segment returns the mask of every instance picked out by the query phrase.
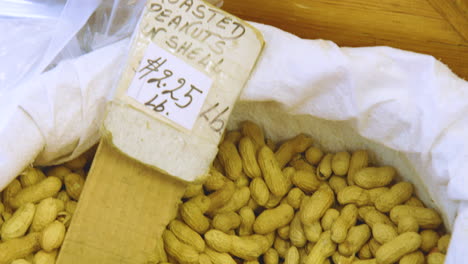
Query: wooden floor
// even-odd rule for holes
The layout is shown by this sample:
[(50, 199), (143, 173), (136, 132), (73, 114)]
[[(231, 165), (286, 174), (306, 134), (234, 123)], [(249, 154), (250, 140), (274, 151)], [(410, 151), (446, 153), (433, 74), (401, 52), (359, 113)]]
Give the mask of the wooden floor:
[(355, 47), (384, 45), (432, 55), (446, 64), (459, 76), (468, 80), (468, 0), (254, 0), (224, 0), (223, 9), (246, 20), (250, 20), (275, 26), (304, 38), (331, 40), (341, 46)]

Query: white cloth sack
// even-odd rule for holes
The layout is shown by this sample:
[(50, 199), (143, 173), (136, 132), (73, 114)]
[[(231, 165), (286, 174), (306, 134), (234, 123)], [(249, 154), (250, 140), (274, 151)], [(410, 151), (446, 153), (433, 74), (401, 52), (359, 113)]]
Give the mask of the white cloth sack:
[[(402, 178), (410, 180), (416, 185), (417, 193), (426, 203), (442, 212), (447, 227), (454, 232), (446, 263), (467, 263), (468, 242), (468, 193), (465, 173), (468, 169), (468, 83), (455, 75), (444, 65), (430, 56), (384, 47), (360, 48), (340, 48), (330, 41), (301, 39), (272, 27), (259, 24), (253, 24), (264, 33), (266, 44), (264, 52), (233, 113), (229, 126), (233, 129), (240, 120), (250, 119), (261, 124), (272, 139), (282, 140), (302, 132), (312, 135), (327, 151), (370, 149), (376, 164), (394, 165)], [(73, 60), (65, 61), (52, 70), (0, 97), (0, 190), (33, 161), (38, 165), (57, 164), (75, 157), (97, 142), (99, 125), (114, 82), (117, 78), (116, 65), (123, 63), (126, 41), (122, 41)]]

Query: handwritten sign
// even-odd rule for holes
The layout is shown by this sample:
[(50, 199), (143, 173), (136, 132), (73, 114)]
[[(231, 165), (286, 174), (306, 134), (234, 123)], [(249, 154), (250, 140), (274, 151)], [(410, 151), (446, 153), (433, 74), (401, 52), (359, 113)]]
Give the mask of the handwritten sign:
[(140, 66), (126, 94), (157, 113), (189, 130), (191, 130), (198, 116), (213, 82), (209, 77), (163, 49), (152, 43), (150, 43), (140, 64)]
[(104, 125), (104, 133), (111, 136), (113, 145), (127, 155), (143, 163), (158, 169), (166, 174), (178, 177), (186, 181), (191, 181), (207, 172), (217, 152), (219, 144), (235, 104), (258, 58), (264, 44), (261, 34), (251, 26), (240, 19), (201, 0), (148, 0), (137, 29), (132, 37), (127, 62), (117, 86), (115, 98), (109, 106)]

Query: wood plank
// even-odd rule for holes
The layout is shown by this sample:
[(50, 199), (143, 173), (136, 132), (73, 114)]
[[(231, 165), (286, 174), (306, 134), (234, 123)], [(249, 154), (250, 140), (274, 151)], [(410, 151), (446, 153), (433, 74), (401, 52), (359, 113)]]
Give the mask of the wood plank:
[(468, 41), (468, 16), (467, 11), (468, 13), (467, 1), (463, 1), (457, 0), (459, 1), (449, 0), (427, 0), (434, 8), (436, 10), (445, 18), (464, 39), (466, 41)]
[(183, 194), (185, 184), (175, 178), (161, 174), (124, 155), (105, 141), (101, 142), (95, 158), (71, 224), (68, 231), (57, 262), (59, 264), (109, 264), (120, 263), (125, 264), (148, 263), (153, 256), (156, 244), (167, 224), (175, 216), (177, 204)]
[(446, 64), (459, 76), (468, 79), (468, 43), (463, 38), (442, 15), (437, 12), (426, 0), (343, 0), (339, 1), (329, 0), (292, 0), (288, 1), (270, 0), (256, 0), (255, 6), (262, 8), (256, 8), (252, 6), (251, 1), (243, 0), (225, 0), (224, 9), (244, 19), (271, 25), (295, 34), (302, 38), (331, 40), (341, 46), (355, 47), (384, 45), (432, 55)]

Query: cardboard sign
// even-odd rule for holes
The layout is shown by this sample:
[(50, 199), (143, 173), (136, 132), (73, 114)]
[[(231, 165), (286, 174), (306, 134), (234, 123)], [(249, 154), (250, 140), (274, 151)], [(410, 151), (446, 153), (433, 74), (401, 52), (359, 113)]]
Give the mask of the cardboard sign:
[(192, 181), (206, 173), (217, 152), (217, 147), (232, 109), (258, 58), (263, 46), (263, 40), (258, 31), (239, 19), (202, 1), (154, 0), (148, 2), (137, 31), (133, 38), (128, 61), (118, 85), (114, 102), (110, 105), (104, 126), (104, 134), (110, 138), (114, 146), (126, 155), (160, 171), (187, 181)]

